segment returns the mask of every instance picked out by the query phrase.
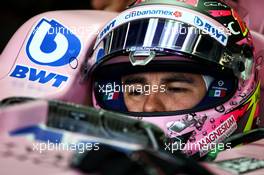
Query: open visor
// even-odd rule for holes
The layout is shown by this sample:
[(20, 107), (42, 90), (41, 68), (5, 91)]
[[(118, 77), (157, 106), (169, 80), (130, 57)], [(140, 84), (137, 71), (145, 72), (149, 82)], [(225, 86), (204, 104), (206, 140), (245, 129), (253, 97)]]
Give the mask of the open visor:
[(105, 55), (110, 56), (114, 54), (118, 54), (120, 52), (125, 53), (136, 52), (147, 53), (154, 50), (157, 54), (182, 54), (188, 56), (188, 55), (193, 59), (201, 59), (198, 61), (206, 61), (212, 63), (212, 62), (225, 67), (235, 69), (234, 62), (237, 61), (231, 53), (227, 51), (226, 47), (224, 46), (218, 41), (203, 31), (193, 26), (182, 22), (169, 19), (157, 18), (149, 18), (145, 19), (135, 20), (124, 24), (115, 28), (107, 35), (103, 39), (97, 46), (95, 53), (98, 55), (96, 55), (97, 61), (101, 61), (105, 59)]
[[(203, 94), (200, 100), (197, 100), (196, 105), (190, 106), (183, 109), (171, 109), (167, 110), (161, 109), (157, 116), (166, 115), (170, 113), (177, 114), (188, 112), (195, 112), (219, 106), (228, 100), (232, 97), (237, 87), (237, 79), (234, 75), (231, 70), (222, 72), (212, 67), (205, 68), (205, 66), (189, 59), (179, 56), (161, 56), (157, 57), (147, 65), (143, 66), (132, 66), (128, 61), (127, 56), (118, 56), (111, 59), (98, 66), (93, 75), (93, 94), (95, 99), (94, 103), (104, 109), (131, 114), (131, 112), (136, 112), (128, 106), (128, 101), (133, 102), (133, 104), (139, 104), (136, 100), (140, 100), (146, 98), (151, 94), (155, 94), (163, 98), (165, 97), (175, 97), (174, 102), (182, 101), (188, 99), (189, 95), (186, 97), (188, 92), (191, 92), (199, 86), (201, 88), (203, 85), (206, 89), (205, 95), (203, 91), (199, 91), (199, 94)], [(158, 78), (158, 82), (152, 83), (152, 79), (148, 79), (149, 75), (148, 73), (154, 73)], [(140, 113), (140, 115), (148, 116), (150, 114), (145, 112), (144, 113)], [(115, 62), (118, 60), (127, 60), (123, 62)], [(151, 112), (150, 116), (157, 115), (152, 113)], [(208, 76), (211, 80), (207, 81)], [(184, 97), (180, 96), (184, 93)], [(199, 81), (199, 78), (204, 78)], [(193, 96), (190, 97), (193, 101)]]

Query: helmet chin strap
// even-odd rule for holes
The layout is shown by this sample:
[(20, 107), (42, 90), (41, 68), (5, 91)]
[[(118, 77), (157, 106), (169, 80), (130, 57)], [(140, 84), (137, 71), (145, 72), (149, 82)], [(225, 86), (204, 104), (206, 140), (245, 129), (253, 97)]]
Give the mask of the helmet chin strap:
[(207, 91), (208, 90), (210, 86), (214, 79), (213, 77), (206, 75), (202, 75), (202, 77), (205, 83), (206, 87)]

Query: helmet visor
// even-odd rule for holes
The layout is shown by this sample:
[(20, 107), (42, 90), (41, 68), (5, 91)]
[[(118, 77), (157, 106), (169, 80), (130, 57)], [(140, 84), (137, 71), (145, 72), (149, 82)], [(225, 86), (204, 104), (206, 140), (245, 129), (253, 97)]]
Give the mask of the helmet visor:
[[(199, 61), (206, 61), (211, 63), (215, 63), (222, 66), (234, 69), (233, 63), (235, 60), (232, 56), (221, 43), (203, 31), (193, 26), (182, 22), (169, 19), (157, 18), (149, 18), (147, 19), (135, 20), (124, 24), (115, 28), (110, 33), (105, 36), (97, 46), (95, 53), (97, 54), (96, 56), (97, 62), (106, 59), (105, 55), (109, 56), (115, 54), (122, 52), (122, 53), (139, 52), (144, 54), (150, 51), (155, 51), (160, 54), (167, 54), (169, 53), (181, 55), (186, 55), (193, 59), (199, 59)], [(218, 36), (222, 36), (220, 32)]]

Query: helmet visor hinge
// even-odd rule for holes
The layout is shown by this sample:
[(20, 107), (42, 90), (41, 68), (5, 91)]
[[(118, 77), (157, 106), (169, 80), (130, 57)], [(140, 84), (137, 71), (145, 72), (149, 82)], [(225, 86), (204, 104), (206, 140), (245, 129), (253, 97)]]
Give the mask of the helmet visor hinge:
[(156, 52), (154, 51), (131, 51), (129, 55), (129, 59), (132, 65), (135, 66), (143, 66), (147, 65), (150, 61), (154, 59), (156, 55)]

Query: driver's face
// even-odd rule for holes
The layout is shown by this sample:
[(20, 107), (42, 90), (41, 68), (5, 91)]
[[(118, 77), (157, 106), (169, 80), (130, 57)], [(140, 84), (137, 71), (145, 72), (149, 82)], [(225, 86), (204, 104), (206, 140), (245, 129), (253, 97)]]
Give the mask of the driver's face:
[[(129, 112), (160, 112), (182, 110), (186, 109), (190, 109), (199, 103), (206, 94), (206, 87), (202, 75), (187, 73), (163, 72), (151, 72), (149, 73), (140, 73), (128, 75), (122, 77), (122, 81), (126, 87), (130, 86), (124, 93), (124, 100)], [(140, 92), (135, 90), (136, 88), (145, 86), (148, 85), (148, 94)], [(135, 87), (133, 91), (132, 88), (130, 88)], [(159, 87), (159, 90), (156, 88)]]

